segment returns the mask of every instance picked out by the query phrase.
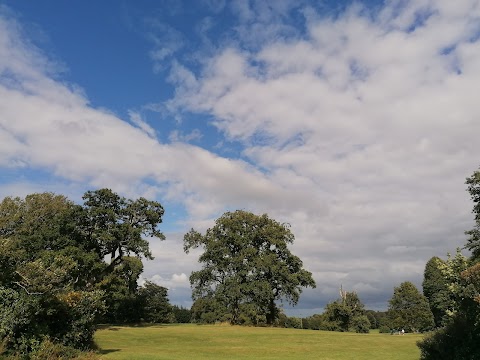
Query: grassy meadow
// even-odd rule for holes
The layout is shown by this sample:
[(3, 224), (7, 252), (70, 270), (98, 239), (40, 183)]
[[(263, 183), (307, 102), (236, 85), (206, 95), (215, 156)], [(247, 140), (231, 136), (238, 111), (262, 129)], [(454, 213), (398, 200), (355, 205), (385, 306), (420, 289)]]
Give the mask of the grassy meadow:
[(210, 325), (192, 325), (162, 325), (142, 327), (127, 327), (115, 326), (105, 327), (97, 331), (95, 340), (100, 349), (102, 359), (128, 359), (132, 360), (155, 359), (184, 360), (211, 359), (282, 359), (359, 360), (418, 360), (420, 355), (416, 343), (423, 335), (407, 334), (403, 336), (374, 333), (368, 334), (342, 333), (308, 330)]

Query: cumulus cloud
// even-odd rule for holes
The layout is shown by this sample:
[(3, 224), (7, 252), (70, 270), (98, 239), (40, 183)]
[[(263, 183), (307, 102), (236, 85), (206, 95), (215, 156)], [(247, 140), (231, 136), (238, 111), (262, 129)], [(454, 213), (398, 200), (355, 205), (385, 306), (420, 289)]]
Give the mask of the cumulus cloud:
[[(199, 138), (199, 133), (171, 132), (171, 143), (160, 143), (153, 128), (136, 112), (129, 113), (131, 124), (106, 110), (93, 108), (84, 92), (51, 76), (56, 67), (22, 35), (20, 25), (3, 14), (0, 19), (0, 167), (9, 171), (40, 168), (66, 187), (84, 185), (94, 187), (108, 186), (128, 196), (146, 195), (181, 206), (187, 215), (179, 224), (179, 233), (168, 234), (166, 242), (151, 242), (156, 261), (146, 263), (144, 278), (176, 289), (172, 298), (185, 305), (189, 300), (188, 275), (196, 266), (197, 254), (183, 255), (180, 232), (193, 225), (203, 231), (225, 210), (244, 209), (267, 214), (280, 221), (290, 223), (297, 240), (291, 250), (303, 260), (306, 268), (313, 272), (318, 289), (305, 291), (299, 312), (311, 312), (337, 297), (339, 287), (357, 291), (368, 306), (384, 308), (394, 286), (408, 279), (420, 284), (424, 265), (430, 256), (446, 254), (464, 243), (463, 231), (472, 226), (471, 206), (463, 182), (478, 166), (480, 104), (475, 93), (480, 79), (479, 1), (390, 1), (374, 12), (356, 5), (337, 16), (325, 17), (311, 9), (301, 8), (290, 1), (268, 2), (232, 2), (239, 15), (238, 37), (204, 61), (201, 71), (174, 60), (169, 80), (176, 86), (176, 96), (161, 107), (179, 116), (188, 116), (189, 112), (207, 114), (224, 137), (223, 141), (240, 145), (240, 156), (229, 159), (185, 142)], [(183, 46), (182, 36), (168, 29), (163, 37), (154, 38), (153, 60), (161, 66)], [(270, 25), (258, 42), (249, 41), (247, 36), (263, 25)], [(289, 16), (301, 14), (305, 14), (302, 31), (292, 25)], [(2, 194), (14, 188), (14, 180), (2, 186)], [(18, 192), (38, 187), (25, 181)], [(208, 2), (221, 10), (223, 1)]]
[[(153, 180), (153, 187), (164, 193), (167, 197), (188, 205), (191, 197), (201, 202), (205, 198), (212, 198), (204, 192), (210, 187), (212, 194), (222, 188), (225, 195), (229, 186), (238, 183), (240, 195), (255, 198), (256, 193), (269, 186), (270, 181), (251, 166), (242, 161), (221, 158), (208, 151), (179, 142), (171, 145), (163, 144), (152, 138), (154, 130), (143, 121), (138, 113), (130, 112), (130, 118), (138, 127), (132, 126), (108, 111), (91, 107), (87, 98), (72, 87), (49, 77), (43, 64), (47, 62), (38, 51), (28, 46), (17, 30), (19, 24), (1, 17), (0, 52), (4, 55), (0, 64), (0, 133), (1, 142), (0, 165), (12, 168), (24, 167), (46, 169), (58, 177), (74, 182), (83, 182), (97, 187), (108, 186), (125, 193), (135, 194), (138, 190), (147, 191), (145, 179)], [(196, 131), (186, 137), (192, 139), (199, 136)], [(222, 208), (217, 201), (215, 210)]]
[[(211, 59), (199, 76), (182, 67), (171, 79), (190, 79), (176, 82), (179, 95), (170, 102), (169, 107), (214, 115), (213, 123), (229, 139), (242, 142), (244, 157), (264, 171), (272, 182), (293, 192), (308, 193), (310, 198), (292, 197), (278, 207), (265, 198), (262, 204), (270, 213), (288, 219), (297, 238), (294, 248), (314, 272), (320, 287), (338, 288), (340, 281), (369, 295), (375, 291), (391, 292), (396, 281), (412, 280), (420, 284), (425, 260), (434, 255), (441, 255), (464, 243), (463, 231), (471, 226), (470, 205), (463, 185), (465, 177), (478, 167), (479, 142), (475, 139), (480, 127), (478, 119), (480, 105), (476, 99), (476, 89), (480, 76), (479, 1), (391, 1), (374, 12), (356, 4), (334, 18), (310, 13), (305, 36), (273, 36), (261, 46), (248, 49), (230, 46)], [(238, 4), (241, 18), (255, 23), (255, 14), (246, 3)], [(340, 271), (348, 274), (342, 279), (321, 276), (326, 271)]]

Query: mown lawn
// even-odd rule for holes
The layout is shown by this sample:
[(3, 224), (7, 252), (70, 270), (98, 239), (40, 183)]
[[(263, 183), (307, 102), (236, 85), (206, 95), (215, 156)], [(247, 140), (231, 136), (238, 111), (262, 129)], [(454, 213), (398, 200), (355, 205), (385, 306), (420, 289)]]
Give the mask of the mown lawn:
[(167, 359), (171, 360), (224, 359), (276, 359), (365, 360), (418, 360), (420, 355), (416, 343), (423, 335), (407, 334), (403, 336), (398, 335), (341, 333), (320, 331), (273, 328), (255, 328), (251, 327), (204, 325), (160, 325), (145, 327), (106, 327), (97, 331), (95, 338), (103, 359)]

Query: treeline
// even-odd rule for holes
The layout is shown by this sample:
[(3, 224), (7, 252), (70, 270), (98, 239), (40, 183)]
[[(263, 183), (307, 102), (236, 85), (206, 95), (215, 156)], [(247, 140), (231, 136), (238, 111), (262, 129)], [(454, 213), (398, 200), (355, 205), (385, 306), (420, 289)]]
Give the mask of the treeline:
[(342, 326), (341, 322), (334, 318), (332, 319), (331, 314), (324, 313), (320, 314), (316, 314), (306, 317), (289, 317), (283, 314), (279, 318), (279, 325), (283, 327), (290, 328), (315, 330), (332, 331), (336, 331), (343, 332), (347, 331), (351, 332), (366, 333), (372, 329), (380, 329), (380, 332), (390, 333), (391, 331), (390, 327), (388, 326), (387, 313), (386, 311), (365, 310), (365, 315), (368, 320), (368, 328), (363, 326), (358, 327), (352, 326)]
[(323, 313), (304, 318), (288, 317), (284, 316), (279, 319), (281, 326), (306, 329), (347, 332), (367, 333), (372, 329), (378, 329), (382, 333), (397, 333), (402, 330), (409, 332), (426, 332), (434, 329), (434, 320), (427, 300), (411, 282), (405, 282), (394, 288), (394, 293), (389, 302), (388, 311), (380, 311), (366, 310), (357, 293), (340, 290), (340, 298), (333, 302), (327, 304)]

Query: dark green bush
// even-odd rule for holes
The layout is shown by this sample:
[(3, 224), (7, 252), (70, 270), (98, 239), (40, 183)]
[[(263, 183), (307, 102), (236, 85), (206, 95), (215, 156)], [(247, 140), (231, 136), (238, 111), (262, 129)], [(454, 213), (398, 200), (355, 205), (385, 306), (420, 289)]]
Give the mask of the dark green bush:
[(387, 325), (383, 325), (379, 327), (379, 332), (382, 333), (391, 333), (391, 331), (390, 327), (386, 326)]

